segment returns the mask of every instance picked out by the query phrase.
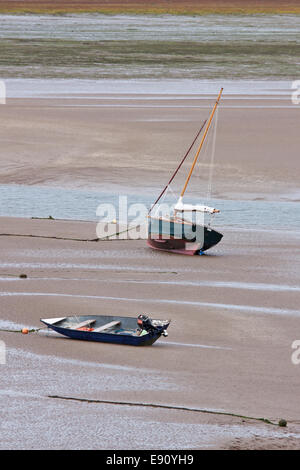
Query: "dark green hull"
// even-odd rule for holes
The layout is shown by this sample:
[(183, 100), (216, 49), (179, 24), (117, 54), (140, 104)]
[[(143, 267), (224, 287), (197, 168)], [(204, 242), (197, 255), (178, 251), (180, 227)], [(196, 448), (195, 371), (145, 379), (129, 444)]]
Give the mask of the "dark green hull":
[(219, 243), (223, 236), (222, 234), (204, 225), (187, 223), (183, 221), (177, 221), (173, 219), (168, 220), (160, 218), (149, 218), (148, 229), (148, 245), (155, 249), (190, 255), (195, 255), (200, 254)]

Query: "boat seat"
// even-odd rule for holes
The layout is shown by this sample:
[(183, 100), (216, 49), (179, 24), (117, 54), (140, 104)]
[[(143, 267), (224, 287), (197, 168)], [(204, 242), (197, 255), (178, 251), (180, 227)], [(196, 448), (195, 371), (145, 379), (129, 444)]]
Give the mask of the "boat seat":
[(113, 327), (121, 324), (121, 322), (119, 321), (113, 321), (111, 322), (101, 326), (94, 329), (93, 332), (100, 332)]
[(52, 318), (48, 319), (44, 319), (42, 320), (49, 324), (54, 325), (57, 323), (59, 323), (61, 321), (66, 319), (68, 317), (59, 317), (61, 318), (56, 318), (52, 319)]
[(70, 325), (70, 327), (68, 328), (74, 329), (78, 329), (89, 325), (95, 323), (96, 320), (94, 319), (88, 319), (90, 320), (86, 320), (80, 323), (74, 325)]

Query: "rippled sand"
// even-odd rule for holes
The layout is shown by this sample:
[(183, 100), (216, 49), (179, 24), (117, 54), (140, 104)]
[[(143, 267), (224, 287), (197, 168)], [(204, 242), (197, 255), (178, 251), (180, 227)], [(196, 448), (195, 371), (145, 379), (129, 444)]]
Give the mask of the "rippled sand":
[[(0, 268), (1, 329), (19, 330), (22, 326), (40, 328), (39, 318), (78, 314), (116, 314), (134, 316), (144, 312), (159, 318), (172, 318), (168, 338), (163, 338), (152, 347), (139, 348), (71, 340), (41, 331), (24, 336), (19, 333), (1, 331), (1, 340), (5, 341), (7, 349), (7, 364), (2, 366), (4, 372), (0, 397), (3, 412), (1, 448), (83, 448), (101, 449), (259, 448), (299, 448), (298, 398), (295, 392), (298, 386), (297, 366), (291, 363), (292, 343), (298, 337), (300, 260), (296, 255), (300, 233), (292, 232), (226, 229), (221, 243), (202, 257), (187, 257), (152, 251), (143, 240), (102, 241), (76, 241), (71, 239), (93, 240), (95, 224), (53, 221), (34, 221), (10, 218), (1, 218), (1, 240), (2, 252)], [(275, 423), (281, 418), (287, 419), (289, 427), (283, 428), (247, 418), (265, 418)], [(20, 273), (27, 273), (27, 279), (19, 279)], [(226, 412), (246, 417), (228, 416)], [(84, 399), (79, 402), (65, 398)], [(154, 408), (159, 405), (171, 408)]]
[[(100, 94), (91, 96), (80, 93), (74, 96), (50, 98), (9, 98), (0, 116), (0, 135), (3, 157), (0, 163), (0, 184), (50, 185), (84, 190), (93, 189), (119, 194), (123, 192), (144, 193), (153, 198), (159, 193), (180, 161), (203, 122), (208, 116), (213, 105), (216, 94), (187, 96), (178, 94), (171, 96), (159, 94), (150, 97), (137, 94)], [(213, 132), (189, 186), (189, 195), (200, 197), (207, 196), (209, 178), (212, 171), (210, 196), (221, 199), (255, 199), (259, 198), (295, 200), (299, 199), (299, 141), (298, 122), (299, 106), (292, 104), (288, 89), (283, 96), (234, 96), (225, 90), (218, 114), (217, 134), (213, 170), (211, 166), (211, 154)], [(195, 149), (176, 178), (172, 187), (175, 192), (182, 188)]]
[[(212, 196), (225, 200), (250, 200), (257, 209), (255, 220), (243, 212), (239, 224), (221, 226), (224, 237), (219, 245), (202, 257), (186, 257), (152, 251), (143, 240), (96, 241), (96, 224), (86, 222), (0, 218), (1, 253), (0, 266), (0, 339), (6, 343), (6, 365), (2, 365), (0, 401), (2, 405), (1, 448), (106, 449), (299, 448), (298, 366), (291, 362), (292, 342), (298, 339), (300, 262), (298, 254), (299, 236), (296, 207), (299, 199), (299, 108), (291, 103), (291, 85), (278, 57), (271, 55), (286, 79), (281, 88), (268, 81), (260, 82), (228, 81), (230, 93), (225, 90), (219, 111), (217, 141), (212, 183)], [(52, 196), (60, 205), (59, 188), (74, 190), (72, 218), (76, 218), (76, 191), (88, 189), (114, 193), (146, 193), (149, 198), (156, 195), (167, 180), (210, 110), (221, 82), (167, 81), (153, 81), (125, 80), (121, 81), (98, 82), (81, 82), (33, 81), (7, 81), (8, 98), (0, 116), (0, 138), (1, 142), (0, 181), (9, 190), (11, 184), (18, 185), (18, 198), (8, 201), (6, 210), (18, 203), (18, 215), (24, 215), (24, 208), (36, 210), (35, 202), (42, 192), (22, 191), (24, 187), (52, 186)], [(137, 316), (141, 311), (159, 318), (172, 318), (168, 336), (149, 348), (141, 348), (74, 341), (42, 331), (24, 336), (16, 331), (23, 327), (39, 328), (39, 318), (79, 314), (115, 314)], [(44, 49), (38, 43), (37, 69), (23, 67), (24, 55), (20, 54), (20, 69), (25, 76), (35, 70), (37, 76), (69, 72), (73, 76), (72, 66), (55, 62), (56, 42), (50, 52), (55, 68), (43, 69), (40, 62)], [(191, 185), (191, 194), (207, 192), (207, 175), (211, 169), (207, 153)], [(11, 41), (6, 37), (1, 69), (15, 77), (18, 65), (10, 54), (16, 43), (16, 37)], [(276, 424), (281, 417), (288, 420), (288, 428), (279, 428)], [(248, 36), (251, 25), (246, 24), (238, 33)], [(11, 94), (10, 82), (20, 93)], [(23, 53), (29, 45), (23, 37)], [(286, 224), (288, 211), (293, 223)], [(145, 71), (137, 60), (137, 70)], [(140, 25), (134, 35), (142, 34)], [(281, 52), (285, 57), (286, 43)], [(187, 64), (183, 61), (179, 73)], [(256, 418), (265, 418), (274, 424)]]
[(299, 33), (300, 17), (296, 15), (285, 14), (275, 15), (224, 15), (184, 16), (169, 15), (157, 16), (80, 14), (82, 15), (1, 15), (1, 45), (0, 74), (1, 78), (22, 78), (131, 79), (145, 78), (152, 79), (224, 79), (266, 79), (297, 80), (297, 74), (300, 37)]

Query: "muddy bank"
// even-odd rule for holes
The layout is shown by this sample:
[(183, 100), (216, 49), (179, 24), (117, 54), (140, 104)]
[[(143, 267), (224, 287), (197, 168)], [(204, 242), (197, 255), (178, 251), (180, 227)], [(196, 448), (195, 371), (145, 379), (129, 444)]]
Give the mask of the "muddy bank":
[[(132, 316), (145, 312), (157, 318), (172, 318), (168, 336), (147, 349), (70, 340), (42, 332), (26, 335), (1, 331), (1, 340), (5, 341), (7, 349), (7, 363), (1, 367), (9, 372), (2, 386), (1, 398), (4, 412), (3, 424), (7, 432), (1, 448), (80, 448), (82, 443), (76, 430), (80, 429), (88, 448), (224, 448), (297, 448), (299, 444), (298, 403), (295, 391), (298, 385), (297, 366), (291, 362), (292, 346), (299, 329), (299, 260), (295, 253), (300, 239), (295, 231), (286, 236), (280, 232), (226, 230), (222, 242), (205, 256), (191, 257), (154, 252), (146, 246), (144, 240), (116, 240), (97, 243), (59, 239), (76, 233), (76, 237), (89, 238), (90, 224), (43, 220), (31, 225), (31, 235), (48, 233), (48, 238), (1, 236), (2, 253), (0, 267), (1, 329), (18, 329), (23, 326), (38, 328), (42, 317), (82, 314), (117, 314)], [(11, 219), (9, 228), (20, 235), (29, 229), (30, 221)], [(15, 433), (16, 423), (20, 423), (20, 408), (31, 411), (22, 415), (22, 432)], [(288, 420), (288, 428), (275, 426), (280, 418)], [(200, 413), (192, 409), (215, 411), (226, 414)], [(275, 424), (253, 420), (248, 417), (267, 419)], [(123, 426), (131, 429), (130, 435), (122, 431)], [(155, 408), (139, 406), (144, 403), (153, 404)], [(65, 428), (72, 430), (65, 440)], [(27, 273), (27, 279), (19, 278), (20, 273)], [(192, 408), (188, 412), (175, 407)], [(244, 417), (230, 416), (226, 413), (237, 414)], [(99, 415), (104, 426), (99, 427)], [(41, 414), (49, 417), (41, 421)], [(64, 400), (63, 397), (82, 400)], [(43, 432), (45, 421), (48, 431)], [(157, 443), (157, 431), (161, 437)]]
[[(166, 182), (193, 140), (202, 123), (207, 118), (215, 98), (205, 99), (195, 97), (188, 99), (157, 97), (148, 98), (136, 96), (113, 96), (109, 98), (103, 95), (91, 98), (47, 99), (8, 99), (0, 118), (0, 134), (3, 156), (0, 166), (0, 183), (47, 185), (83, 189), (112, 190), (117, 193), (128, 190), (158, 193)], [(298, 191), (299, 158), (298, 107), (292, 104), (289, 98), (229, 98), (224, 89), (224, 98), (219, 108), (217, 134), (214, 161), (211, 167), (211, 136), (207, 151), (202, 157), (188, 189), (199, 197), (207, 196), (209, 178), (211, 178), (210, 195), (217, 198), (248, 199), (271, 196), (274, 201), (282, 197), (293, 198)], [(175, 192), (182, 188), (188, 169), (186, 165), (176, 178), (173, 188)]]

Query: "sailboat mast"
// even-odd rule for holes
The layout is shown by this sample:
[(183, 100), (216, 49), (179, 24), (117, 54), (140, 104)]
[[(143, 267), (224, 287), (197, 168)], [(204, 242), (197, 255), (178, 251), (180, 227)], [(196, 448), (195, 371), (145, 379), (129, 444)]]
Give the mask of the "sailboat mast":
[(149, 210), (148, 215), (150, 214), (150, 213), (161, 198), (175, 177), (181, 167), (186, 159), (195, 143), (203, 129), (207, 121), (205, 120), (196, 135), (193, 141), (180, 163), (171, 177), (169, 181), (160, 194), (154, 203)]
[(194, 159), (193, 163), (180, 195), (180, 199), (182, 198), (185, 192), (190, 179), (195, 166), (199, 155), (201, 150), (207, 134), (213, 118), (215, 112), (219, 102), (222, 94), (223, 88), (221, 88), (217, 99), (210, 116), (208, 121), (202, 138), (199, 147), (195, 156)]

